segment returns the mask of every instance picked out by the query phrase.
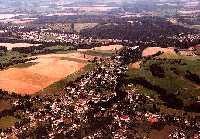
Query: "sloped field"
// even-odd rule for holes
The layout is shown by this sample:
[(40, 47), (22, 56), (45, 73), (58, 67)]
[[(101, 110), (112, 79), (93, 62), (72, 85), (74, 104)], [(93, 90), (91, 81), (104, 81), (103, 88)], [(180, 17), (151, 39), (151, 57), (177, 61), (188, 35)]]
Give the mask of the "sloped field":
[(33, 94), (39, 91), (53, 83), (64, 78), (65, 77), (79, 70), (84, 67), (86, 63), (91, 57), (92, 56), (85, 56), (84, 58), (84, 55), (79, 53), (69, 53), (67, 54), (56, 54), (42, 55), (38, 57), (39, 58), (30, 62), (32, 62), (36, 63), (36, 64), (26, 67), (20, 66), (20, 68), (18, 67), (10, 68), (6, 70), (0, 71), (0, 88), (1, 88), (7, 91), (14, 92), (22, 94)]

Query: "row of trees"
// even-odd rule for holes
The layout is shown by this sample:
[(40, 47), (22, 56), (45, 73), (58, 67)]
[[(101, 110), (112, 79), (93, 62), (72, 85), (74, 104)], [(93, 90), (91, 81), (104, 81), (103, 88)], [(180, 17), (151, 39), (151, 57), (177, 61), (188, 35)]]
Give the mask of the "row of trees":
[(0, 52), (6, 52), (7, 51), (7, 47), (4, 46), (0, 46)]
[(118, 21), (117, 23), (105, 24), (101, 24), (91, 29), (86, 29), (81, 31), (82, 36), (91, 36), (101, 38), (109, 38), (126, 40), (137, 41), (135, 40), (139, 41), (139, 40), (143, 41), (156, 40), (154, 39), (160, 40), (159, 36), (169, 36), (176, 35), (180, 33), (191, 33), (195, 32), (191, 29), (188, 29), (181, 26), (174, 25), (167, 21), (161, 18), (139, 18), (136, 22), (134, 19), (133, 23), (130, 23), (125, 20), (126, 21)]
[[(112, 39), (129, 40), (134, 42), (137, 41), (145, 41), (149, 42), (152, 41), (152, 46), (157, 47), (155, 46), (162, 47), (168, 47), (187, 48), (193, 46), (200, 43), (200, 39), (193, 39), (191, 42), (190, 39), (187, 39), (182, 42), (179, 41), (178, 36), (178, 35), (182, 33), (185, 34), (194, 34), (198, 33), (196, 30), (187, 28), (181, 26), (175, 25), (161, 18), (140, 18), (136, 22), (134, 18), (132, 23), (127, 22), (127, 20), (121, 21), (123, 20), (116, 21), (116, 23), (104, 24), (100, 24), (96, 26), (93, 28), (85, 29), (80, 32), (81, 35), (87, 37), (91, 37), (105, 39)], [(171, 38), (171, 36), (177, 36), (177, 38)]]

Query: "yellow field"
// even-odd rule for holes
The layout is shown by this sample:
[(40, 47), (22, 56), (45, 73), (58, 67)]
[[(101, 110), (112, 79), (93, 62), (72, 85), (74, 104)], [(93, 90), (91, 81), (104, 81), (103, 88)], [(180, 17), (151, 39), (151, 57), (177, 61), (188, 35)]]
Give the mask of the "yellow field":
[[(88, 60), (92, 58), (91, 56), (85, 56), (84, 58), (84, 55), (77, 52), (73, 53), (63, 54), (54, 54), (42, 55), (38, 57), (39, 58), (30, 62), (32, 62), (37, 63), (33, 65), (28, 67), (19, 67), (21, 68), (15, 67), (11, 68), (1, 71), (0, 72), (0, 88), (7, 91), (14, 92), (21, 94), (33, 94), (39, 91), (53, 83), (62, 79), (70, 74), (71, 74), (79, 70), (84, 67), (87, 61)], [(78, 62), (78, 60), (82, 61), (86, 61), (84, 62)]]

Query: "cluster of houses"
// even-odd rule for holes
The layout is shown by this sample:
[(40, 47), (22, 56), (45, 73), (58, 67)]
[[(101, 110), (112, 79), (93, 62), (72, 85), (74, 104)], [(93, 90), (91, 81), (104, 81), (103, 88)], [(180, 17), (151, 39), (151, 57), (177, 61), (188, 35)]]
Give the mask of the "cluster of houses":
[(198, 34), (180, 34), (177, 36), (173, 36), (169, 38), (173, 38), (171, 39), (175, 40), (175, 42), (180, 42), (176, 44), (176, 45), (181, 48), (176, 48), (177, 52), (181, 55), (188, 56), (194, 56), (199, 55), (200, 47), (200, 35)]
[(67, 43), (71, 43), (81, 41), (80, 36), (76, 34), (60, 33), (51, 32), (43, 31), (32, 31), (30, 32), (17, 32), (17, 36), (21, 37), (20, 38), (20, 39), (33, 41), (38, 42), (56, 42)]
[[(111, 91), (112, 96), (115, 96), (114, 90), (117, 83), (117, 79), (118, 75), (127, 70), (127, 67), (121, 66), (121, 62), (115, 59), (112, 60), (108, 58), (109, 59), (101, 59), (97, 61), (95, 60), (97, 66), (96, 70), (92, 71), (88, 73), (81, 79), (74, 83), (75, 85), (66, 86), (65, 91), (66, 93), (61, 95), (58, 99), (49, 99), (38, 97), (34, 97), (24, 101), (26, 102), (20, 100), (16, 100), (13, 104), (14, 107), (22, 107), (27, 101), (31, 103), (35, 103), (42, 102), (42, 107), (36, 110), (31, 108), (26, 107), (21, 114), (28, 119), (29, 123), (21, 124), (24, 122), (18, 122), (20, 126), (16, 126), (11, 128), (7, 130), (8, 134), (2, 133), (3, 136), (0, 138), (4, 138), (8, 135), (12, 135), (19, 137), (28, 134), (35, 129), (38, 125), (46, 123), (47, 124), (51, 124), (50, 127), (51, 128), (48, 132), (48, 138), (54, 138), (56, 134), (61, 133), (74, 132), (82, 127), (81, 126), (87, 123), (87, 117), (84, 117), (85, 113), (90, 109), (90, 103), (97, 103), (101, 101), (105, 102), (109, 99), (109, 95), (106, 92)], [(105, 108), (101, 108), (101, 110), (105, 111)], [(69, 135), (73, 137), (73, 133)], [(104, 95), (101, 94), (105, 91)]]
[(169, 38), (171, 38), (180, 42), (185, 42), (183, 43), (192, 42), (199, 41), (200, 39), (200, 35), (198, 34), (179, 34), (178, 36), (176, 35)]

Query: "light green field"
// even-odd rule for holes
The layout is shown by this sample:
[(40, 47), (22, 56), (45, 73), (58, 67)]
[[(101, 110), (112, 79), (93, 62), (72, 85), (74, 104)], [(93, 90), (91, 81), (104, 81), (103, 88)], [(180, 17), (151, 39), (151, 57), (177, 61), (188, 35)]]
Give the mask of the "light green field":
[(0, 129), (8, 128), (14, 126), (15, 123), (17, 119), (15, 117), (9, 116), (4, 117), (0, 118)]
[(9, 52), (3, 53), (0, 57), (0, 63), (8, 63), (12, 60), (17, 60), (22, 59), (27, 57), (27, 55), (26, 54), (22, 54), (18, 52), (11, 51), (7, 51)]
[(82, 53), (87, 55), (96, 56), (102, 56), (107, 57), (112, 56), (113, 52), (109, 51), (95, 50), (96, 51), (92, 50), (87, 50), (89, 51), (81, 52)]
[(77, 32), (79, 32), (84, 29), (91, 28), (92, 28), (98, 25), (98, 23), (75, 23), (74, 26), (74, 30)]
[[(185, 78), (185, 74), (187, 70), (200, 76), (200, 62), (199, 57), (193, 58), (195, 57), (184, 57), (176, 55), (166, 55), (168, 56), (161, 55), (160, 58), (165, 58), (165, 60), (159, 60), (153, 59), (147, 60), (143, 60), (143, 62), (140, 69), (130, 69), (127, 73), (127, 79), (134, 79), (140, 77), (144, 77), (147, 82), (151, 83), (151, 84), (166, 90), (166, 93), (171, 94), (175, 94), (176, 98), (182, 100), (183, 104), (185, 107), (189, 105), (195, 101), (200, 94), (200, 85), (196, 84), (193, 82)], [(165, 74), (164, 78), (161, 78), (153, 76), (150, 70), (150, 65), (152, 65), (153, 64), (157, 64), (163, 68), (165, 72)], [(153, 90), (151, 90), (140, 85), (136, 85), (136, 88), (140, 90), (139, 92), (141, 92), (147, 95), (151, 96), (155, 98), (158, 98), (160, 92), (157, 92)], [(174, 60), (175, 59), (182, 59), (182, 64), (176, 64), (178, 63), (173, 64), (169, 62), (170, 59)], [(178, 75), (176, 74), (170, 69), (175, 68), (177, 69)]]

